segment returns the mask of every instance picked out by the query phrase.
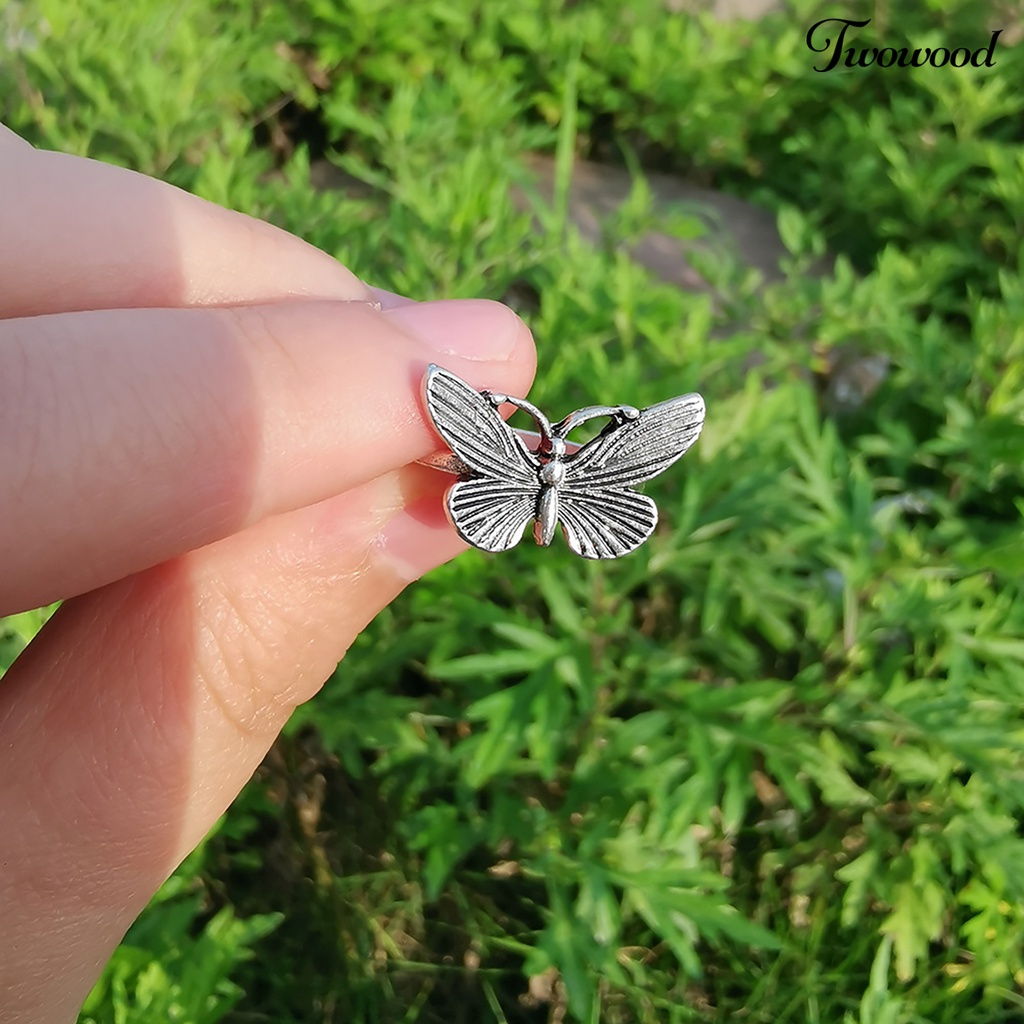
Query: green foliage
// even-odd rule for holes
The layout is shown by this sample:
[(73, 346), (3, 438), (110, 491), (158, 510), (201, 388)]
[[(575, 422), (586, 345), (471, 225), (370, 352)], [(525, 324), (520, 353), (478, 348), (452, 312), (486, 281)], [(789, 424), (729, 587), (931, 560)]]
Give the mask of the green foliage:
[(275, 928), (280, 915), (254, 915), (241, 922), (227, 906), (211, 916), (204, 912), (203, 901), (196, 885), (186, 880), (200, 867), (202, 853), (193, 854), (152, 900), (147, 912), (135, 923), (111, 959), (86, 1002), (79, 1019), (82, 1024), (162, 1024), (171, 1020), (194, 1024), (213, 1024), (224, 1019), (244, 992), (227, 978), (231, 971), (250, 956), (252, 944)]
[[(0, 116), (35, 142), (125, 163), (296, 230), (378, 284), (419, 297), (485, 294), (512, 302), (531, 320), (541, 351), (535, 400), (554, 414), (599, 400), (647, 403), (698, 387), (709, 401), (706, 433), (678, 470), (651, 484), (664, 523), (646, 548), (622, 562), (599, 566), (527, 545), (495, 559), (472, 552), (412, 588), (366, 630), (319, 698), (301, 711), (204, 856), (177, 877), (202, 876), (227, 909), (212, 918), (194, 901), (158, 902), (131, 934), (91, 999), (87, 1019), (144, 1021), (189, 1005), (182, 1019), (408, 1021), (691, 1021), (996, 1022), (1020, 1016), (1024, 983), (1024, 639), (1021, 530), (1024, 448), (1024, 291), (1019, 240), (1024, 203), (1020, 48), (1000, 44), (996, 69), (862, 69), (816, 74), (803, 35), (824, 13), (808, 2), (752, 26), (668, 13), (668, 4), (338, 0), (196, 3), (22, 0), (0, 13), (17, 58), (0, 65)], [(641, 178), (603, 247), (586, 244), (566, 221), (572, 153), (676, 171), (775, 209), (789, 254), (785, 281), (766, 287), (705, 256), (715, 300), (660, 284), (627, 257), (625, 245), (652, 226), (691, 238), (695, 220), (656, 209)], [(983, 4), (867, 9), (858, 46), (987, 42)], [(889, 367), (867, 402), (839, 401), (838, 366), (853, 353)], [(521, 155), (538, 147), (558, 154), (555, 199), (548, 207), (532, 191)], [(313, 189), (309, 166), (324, 156), (364, 185), (345, 194)], [(36, 621), (6, 621), (6, 657)], [(241, 964), (268, 911), (285, 916)], [(810, 272), (827, 248), (837, 258), (824, 277)], [(528, 214), (509, 198), (516, 186), (534, 198)]]
[(26, 611), (0, 619), (0, 672), (6, 670), (41, 628), (53, 609), (49, 608)]

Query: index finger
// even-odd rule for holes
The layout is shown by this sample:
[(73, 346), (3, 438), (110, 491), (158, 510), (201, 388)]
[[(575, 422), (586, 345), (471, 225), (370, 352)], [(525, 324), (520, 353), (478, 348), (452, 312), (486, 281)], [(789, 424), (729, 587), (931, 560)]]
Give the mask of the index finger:
[(20, 145), (24, 147), (31, 148), (29, 143), (23, 139), (13, 131), (0, 123), (0, 146), (13, 145)]
[(145, 175), (92, 160), (18, 145), (17, 137), (4, 128), (0, 152), (0, 319), (59, 312), (122, 308), (204, 306), (267, 302), (290, 298), (373, 299), (367, 286), (335, 259), (298, 238), (267, 223), (221, 207)]

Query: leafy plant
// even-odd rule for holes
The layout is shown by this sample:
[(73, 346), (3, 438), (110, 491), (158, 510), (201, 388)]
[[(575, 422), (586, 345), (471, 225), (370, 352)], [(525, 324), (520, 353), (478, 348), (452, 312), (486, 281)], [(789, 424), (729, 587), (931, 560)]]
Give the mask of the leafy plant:
[(273, 930), (280, 918), (275, 914), (256, 915), (240, 921), (228, 906), (211, 915), (204, 913), (203, 901), (195, 883), (187, 880), (199, 867), (202, 853), (194, 853), (152, 900), (146, 912), (129, 931), (87, 999), (80, 1016), (81, 1024), (142, 1024), (148, 1022), (186, 1021), (190, 1024), (212, 1024), (225, 1018), (243, 995), (242, 989), (228, 978), (237, 965), (253, 955), (252, 945)]
[[(526, 545), (496, 559), (472, 552), (411, 588), (364, 632), (317, 701), (304, 708), (207, 848), (130, 934), (86, 1008), (87, 1020), (240, 1019), (390, 1021), (694, 1021), (993, 1022), (1014, 1019), (1024, 1004), (1023, 631), (1021, 530), (1024, 436), (1024, 289), (1020, 277), (1022, 50), (1005, 39), (995, 68), (813, 71), (806, 28), (830, 12), (804, 0), (755, 24), (674, 13), (663, 3), (430, 0), (407, 6), (364, 0), (169, 5), (151, 0), (124, 13), (107, 1), (23, 0), (0, 14), (15, 57), (0, 65), (0, 115), (33, 141), (128, 164), (285, 226), (340, 257), (367, 279), (417, 297), (484, 294), (508, 300), (531, 321), (541, 354), (535, 400), (554, 414), (600, 400), (647, 403), (699, 387), (710, 409), (704, 436), (683, 464), (650, 486), (664, 519), (653, 541), (630, 559), (600, 566)], [(696, 256), (714, 294), (687, 294), (652, 278), (626, 252), (652, 226), (691, 239), (695, 218), (659, 207), (637, 167), (676, 172), (774, 209), (788, 254), (785, 279), (768, 286), (724, 261)], [(866, 46), (984, 42), (1004, 9), (968, 3), (864, 8)], [(574, 154), (632, 165), (635, 191), (599, 245), (582, 240), (567, 214)], [(554, 200), (540, 198), (523, 153), (538, 148), (556, 153)], [(6, 664), (42, 620), (30, 613), (4, 624)], [(318, 190), (310, 179), (333, 166), (344, 191)], [(198, 877), (217, 896), (210, 907), (184, 895)], [(882, 367), (863, 388), (849, 367)]]

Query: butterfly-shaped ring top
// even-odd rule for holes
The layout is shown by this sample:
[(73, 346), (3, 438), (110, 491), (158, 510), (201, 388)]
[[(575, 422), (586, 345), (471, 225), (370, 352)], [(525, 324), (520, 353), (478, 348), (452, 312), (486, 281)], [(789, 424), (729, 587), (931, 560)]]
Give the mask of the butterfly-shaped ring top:
[[(436, 429), (457, 458), (432, 463), (459, 473), (461, 478), (449, 488), (446, 497), (447, 516), (460, 536), (472, 545), (489, 552), (506, 551), (517, 544), (531, 519), (536, 544), (549, 545), (560, 522), (571, 550), (592, 560), (618, 557), (633, 551), (651, 535), (659, 519), (655, 502), (631, 488), (654, 477), (678, 460), (698, 438), (706, 411), (701, 395), (691, 393), (639, 410), (630, 406), (592, 406), (575, 411), (554, 425), (530, 402), (503, 394), (477, 390), (446, 369), (431, 364), (424, 381), (426, 406)], [(509, 402), (535, 418), (542, 436), (538, 448), (532, 451), (498, 413), (498, 406)], [(602, 432), (573, 453), (567, 450), (566, 437), (570, 431), (596, 416), (611, 419)]]

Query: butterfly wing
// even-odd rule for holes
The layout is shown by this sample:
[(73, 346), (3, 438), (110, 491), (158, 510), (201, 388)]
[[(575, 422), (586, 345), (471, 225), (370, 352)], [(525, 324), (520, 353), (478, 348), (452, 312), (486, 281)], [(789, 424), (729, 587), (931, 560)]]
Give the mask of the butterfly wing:
[(449, 520), (462, 538), (477, 548), (490, 552), (506, 551), (516, 545), (522, 537), (526, 526), (535, 518), (539, 488), (536, 483), (530, 488), (500, 480), (477, 478), (457, 482), (447, 491), (446, 504)]
[(704, 401), (700, 395), (691, 393), (643, 409), (636, 420), (610, 424), (603, 432), (566, 460), (566, 483), (576, 485), (586, 490), (629, 487), (653, 478), (678, 460), (697, 439), (704, 421), (705, 411)]
[(468, 384), (446, 369), (432, 364), (428, 369), (424, 386), (427, 409), (437, 431), (450, 447), (475, 473), (498, 480), (539, 487), (537, 472), (539, 461), (528, 449), (516, 433), (504, 422), (491, 402)]
[(689, 394), (643, 409), (636, 420), (610, 424), (603, 432), (566, 460), (566, 479), (559, 493), (559, 514), (567, 542), (573, 551), (586, 558), (601, 559), (620, 557), (636, 549), (650, 537), (658, 521), (657, 507), (651, 499), (628, 488), (655, 476), (678, 460), (697, 439), (704, 421), (705, 407), (701, 395)]
[(611, 559), (630, 553), (646, 541), (654, 530), (658, 520), (657, 506), (649, 497), (627, 489), (599, 488), (585, 489), (569, 484), (559, 489), (559, 517), (567, 543), (576, 554), (589, 559)]
[(452, 450), (472, 470), (474, 477), (456, 482), (446, 493), (446, 507), (449, 520), (462, 538), (474, 546), (492, 552), (508, 550), (520, 540), (527, 524), (535, 517), (540, 489), (537, 473), (540, 463), (510, 427), (502, 420), (493, 403), (451, 372), (431, 364), (425, 379), (425, 395), (427, 408), (436, 429)]

